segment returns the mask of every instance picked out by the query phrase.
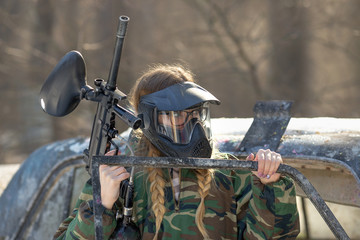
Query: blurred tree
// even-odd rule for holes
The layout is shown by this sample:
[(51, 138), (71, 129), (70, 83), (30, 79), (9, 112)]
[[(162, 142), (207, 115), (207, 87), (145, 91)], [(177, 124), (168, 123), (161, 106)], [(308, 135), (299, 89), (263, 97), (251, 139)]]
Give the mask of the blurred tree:
[[(197, 0), (196, 1), (184, 0), (196, 13), (200, 18), (199, 23), (193, 26), (198, 29), (194, 33), (198, 39), (194, 44), (198, 45), (197, 51), (203, 56), (206, 56), (201, 63), (201, 74), (204, 79), (210, 78), (213, 81), (210, 86), (223, 85), (224, 91), (216, 91), (223, 104), (220, 111), (215, 108), (215, 114), (223, 116), (229, 116), (250, 115), (252, 111), (252, 105), (247, 103), (254, 103), (256, 99), (263, 99), (266, 93), (263, 89), (263, 82), (260, 75), (263, 59), (259, 57), (261, 49), (263, 49), (265, 36), (263, 33), (263, 17), (265, 9), (261, 1), (228, 1), (224, 2)], [(259, 10), (256, 14), (248, 12), (255, 7)]]
[[(9, 90), (0, 95), (0, 101), (2, 102), (1, 115), (2, 128), (1, 131), (2, 144), (0, 153), (4, 154), (4, 158), (7, 159), (8, 149), (17, 149), (17, 154), (12, 156), (12, 160), (18, 161), (27, 150), (35, 148), (32, 139), (27, 138), (27, 132), (31, 115), (29, 113), (33, 107), (32, 103), (31, 84), (29, 80), (29, 72), (31, 69), (28, 62), (31, 61), (32, 55), (30, 40), (32, 19), (30, 14), (27, 14), (28, 9), (33, 9), (33, 2), (27, 2), (23, 4), (19, 4), (11, 1), (2, 1), (1, 6), (1, 20), (2, 24), (0, 36), (1, 36), (1, 61), (4, 68), (5, 72), (1, 78), (3, 82), (2, 86), (8, 86)], [(9, 127), (9, 121), (13, 127)], [(25, 139), (21, 140), (22, 136)]]
[[(83, 135), (89, 137), (96, 104), (84, 100), (74, 112), (63, 118), (54, 118), (43, 113), (38, 102), (38, 94), (44, 81), (59, 60), (69, 51), (74, 49), (81, 52), (86, 62), (88, 84), (92, 85), (95, 78), (107, 79), (112, 58), (119, 15), (128, 15), (131, 19), (126, 37), (119, 71), (118, 86), (123, 92), (128, 93), (132, 84), (145, 68), (155, 63), (181, 63), (194, 71), (198, 82), (222, 100), (222, 106), (212, 108), (212, 117), (251, 117), (254, 103), (261, 99), (294, 99), (293, 116), (315, 116), (360, 117), (358, 108), (360, 84), (359, 79), (359, 44), (360, 30), (358, 26), (359, 1), (303, 0), (283, 0), (275, 1), (253, 0), (231, 0), (225, 1), (205, 0), (161, 1), (157, 0), (121, 1), (112, 0), (103, 2), (92, 0), (66, 1), (44, 0), (31, 1), (3, 0), (0, 4), (0, 77), (2, 85), (0, 92), (1, 107), (0, 144), (0, 157), (3, 162), (22, 162), (31, 151), (39, 146), (56, 140)], [(126, 128), (124, 124), (118, 123), (120, 132)]]
[(312, 86), (307, 83), (307, 60), (308, 56), (307, 45), (307, 8), (304, 7), (302, 0), (295, 0), (285, 1), (281, 0), (268, 3), (269, 15), (268, 31), (270, 43), (270, 54), (268, 74), (268, 84), (267, 91), (270, 99), (289, 99), (294, 101), (293, 111), (301, 115), (306, 114), (306, 105), (303, 105), (302, 101), (307, 98), (307, 89)]
[(359, 1), (340, 2), (336, 1), (326, 1), (327, 5), (322, 2), (311, 2), (309, 9), (311, 12), (311, 25), (309, 30), (311, 33), (308, 43), (311, 54), (310, 62), (308, 65), (310, 69), (308, 77), (311, 82), (311, 89), (308, 89), (312, 96), (307, 99), (308, 103), (307, 114), (311, 116), (316, 116), (320, 115), (327, 116), (359, 117), (360, 113), (358, 105), (360, 98), (358, 93), (360, 89), (359, 74), (359, 65), (360, 59), (359, 44), (360, 34), (358, 10), (360, 6)]

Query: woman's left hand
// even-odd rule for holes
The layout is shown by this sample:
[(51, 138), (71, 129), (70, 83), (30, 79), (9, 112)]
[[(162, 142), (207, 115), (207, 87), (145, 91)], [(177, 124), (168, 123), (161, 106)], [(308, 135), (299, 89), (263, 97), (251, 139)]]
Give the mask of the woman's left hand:
[(268, 149), (267, 150), (261, 149), (257, 152), (256, 156), (252, 153), (248, 156), (246, 160), (257, 161), (258, 163), (258, 171), (253, 171), (253, 172), (260, 180), (263, 184), (268, 184), (273, 182), (277, 182), (280, 178), (281, 174), (276, 172), (279, 166), (283, 161), (280, 154), (279, 154)]

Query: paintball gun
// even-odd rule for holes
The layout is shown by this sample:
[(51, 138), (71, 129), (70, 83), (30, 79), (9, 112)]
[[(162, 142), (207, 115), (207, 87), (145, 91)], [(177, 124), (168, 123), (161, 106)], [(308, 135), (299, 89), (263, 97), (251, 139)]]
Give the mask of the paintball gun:
[[(126, 99), (126, 95), (117, 88), (117, 78), (121, 56), (123, 44), (126, 33), (129, 17), (120, 15), (119, 20), (113, 57), (107, 83), (102, 79), (94, 79), (95, 89), (88, 85), (86, 81), (86, 71), (85, 62), (81, 54), (77, 51), (70, 51), (62, 58), (47, 78), (40, 92), (40, 103), (43, 110), (50, 115), (58, 117), (64, 116), (72, 112), (83, 98), (97, 103), (97, 108), (93, 123), (89, 146), (84, 152), (84, 156), (87, 170), (91, 175), (92, 163), (93, 156), (102, 156), (110, 150), (112, 144), (118, 150), (118, 146), (112, 140), (118, 136), (118, 132), (115, 127), (115, 118), (116, 116), (125, 122), (131, 129), (138, 129), (141, 125), (141, 119), (137, 118), (131, 111), (119, 105), (119, 102)], [(124, 200), (124, 212), (121, 214), (117, 214), (118, 221), (118, 225), (111, 238), (114, 239), (140, 239), (140, 232), (136, 225), (131, 221), (133, 200), (133, 168), (130, 179), (122, 182), (121, 188)]]

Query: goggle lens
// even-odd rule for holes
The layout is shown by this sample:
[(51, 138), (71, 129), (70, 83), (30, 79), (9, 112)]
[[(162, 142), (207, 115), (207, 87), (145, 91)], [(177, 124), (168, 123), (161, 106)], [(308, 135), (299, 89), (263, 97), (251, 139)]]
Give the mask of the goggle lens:
[[(186, 144), (190, 142), (192, 134), (196, 124), (201, 124), (205, 128), (210, 128), (210, 119), (209, 108), (207, 104), (203, 104), (205, 105), (195, 108), (178, 111), (157, 111), (157, 115), (155, 119), (157, 119), (157, 124), (156, 128), (158, 133), (170, 139), (173, 143)], [(206, 130), (205, 132), (210, 132)]]

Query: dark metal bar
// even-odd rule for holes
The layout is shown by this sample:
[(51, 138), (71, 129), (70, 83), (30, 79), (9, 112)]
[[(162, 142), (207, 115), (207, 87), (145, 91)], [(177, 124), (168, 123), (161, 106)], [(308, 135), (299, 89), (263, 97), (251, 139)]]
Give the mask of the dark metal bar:
[[(93, 159), (97, 164), (120, 165), (125, 167), (132, 166), (152, 167), (165, 168), (169, 168), (176, 167), (180, 168), (203, 169), (213, 168), (216, 169), (230, 169), (257, 170), (257, 162), (249, 161), (214, 159), (192, 158), (151, 157), (118, 156), (94, 156)], [(313, 186), (303, 174), (293, 167), (282, 164), (279, 167), (277, 172), (291, 177), (299, 185), (323, 218), (335, 236), (339, 239), (350, 239), (330, 209)], [(95, 224), (101, 223), (100, 221), (96, 221)], [(95, 198), (95, 190), (94, 192), (94, 200)], [(99, 191), (98, 193), (100, 197)]]
[(255, 105), (253, 110), (255, 115), (252, 123), (249, 129), (246, 133), (238, 148), (234, 152), (241, 153), (247, 153), (256, 152), (260, 149), (264, 148), (276, 151), (279, 146), (282, 137), (291, 118), (290, 114), (290, 110), (292, 105), (292, 101), (276, 100), (271, 101), (258, 101)]
[(141, 126), (142, 120), (139, 118), (135, 116), (135, 114), (128, 110), (118, 105), (114, 105), (113, 108), (115, 114), (121, 119), (130, 127), (135, 130), (139, 128)]
[(102, 217), (102, 213), (101, 209), (102, 205), (101, 200), (101, 190), (100, 186), (99, 169), (99, 162), (93, 159), (92, 168), (92, 175), (91, 173), (93, 192), (93, 203), (94, 215), (95, 235), (95, 239), (99, 239), (97, 240), (103, 239)]
[(108, 89), (113, 90), (116, 88), (117, 76), (121, 57), (122, 49), (127, 27), (127, 25), (130, 19), (126, 16), (120, 16), (119, 19), (119, 23), (117, 32), (116, 36), (116, 40), (113, 58), (110, 70), (107, 86)]
[(304, 197), (301, 197), (301, 201), (303, 212), (304, 219), (305, 231), (305, 235), (306, 235), (305, 239), (309, 239), (310, 234), (308, 220), (306, 208), (306, 203)]

